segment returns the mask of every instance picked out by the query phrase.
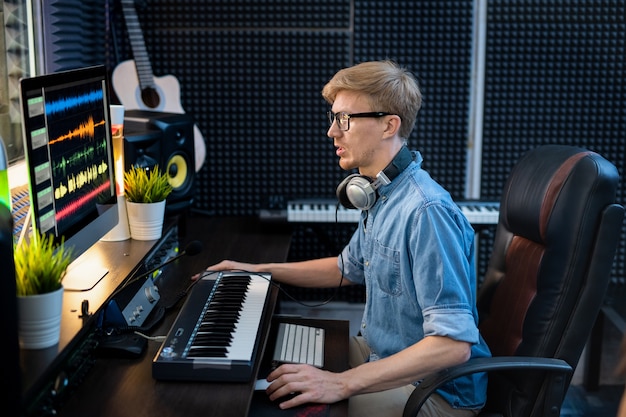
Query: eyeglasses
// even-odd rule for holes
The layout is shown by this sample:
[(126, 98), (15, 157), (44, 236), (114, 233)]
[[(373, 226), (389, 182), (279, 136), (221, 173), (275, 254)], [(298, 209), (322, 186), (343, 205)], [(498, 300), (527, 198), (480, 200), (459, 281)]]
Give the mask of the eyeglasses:
[(370, 112), (349, 114), (345, 112), (341, 112), (333, 113), (332, 111), (328, 111), (327, 114), (329, 121), (330, 127), (336, 121), (339, 129), (343, 131), (348, 131), (350, 127), (350, 118), (378, 118), (389, 115), (392, 115), (392, 113), (382, 112)]

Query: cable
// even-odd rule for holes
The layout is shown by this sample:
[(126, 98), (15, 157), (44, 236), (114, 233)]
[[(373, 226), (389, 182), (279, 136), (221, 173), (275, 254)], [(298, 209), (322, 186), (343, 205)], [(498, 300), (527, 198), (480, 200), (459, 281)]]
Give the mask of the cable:
[(166, 310), (170, 310), (172, 308), (181, 300), (187, 295), (194, 285), (206, 276), (216, 274), (223, 271), (204, 270), (201, 274), (201, 276), (194, 280), (188, 285), (186, 289), (180, 292), (176, 297), (174, 302), (165, 307)]
[(255, 272), (243, 269), (233, 269), (220, 271), (208, 270), (202, 273), (198, 280), (191, 284), (189, 288), (205, 276), (205, 272), (211, 274), (222, 272), (241, 272), (262, 278), (268, 281), (271, 285), (275, 287), (283, 294), (291, 300), (300, 305), (309, 308), (314, 308), (323, 306), (332, 301), (335, 297), (344, 280), (343, 271), (343, 257), (340, 253), (340, 258), (342, 266), (341, 270), (342, 270), (341, 278), (338, 287), (335, 287), (334, 293), (327, 299), (319, 303), (313, 304), (309, 304), (299, 300), (290, 294), (283, 288), (281, 287), (279, 282), (276, 282), (265, 276), (260, 272)]
[(163, 342), (166, 338), (168, 336), (163, 335), (159, 336), (150, 336), (138, 331), (134, 331), (134, 335), (135, 334), (145, 339), (150, 341)]

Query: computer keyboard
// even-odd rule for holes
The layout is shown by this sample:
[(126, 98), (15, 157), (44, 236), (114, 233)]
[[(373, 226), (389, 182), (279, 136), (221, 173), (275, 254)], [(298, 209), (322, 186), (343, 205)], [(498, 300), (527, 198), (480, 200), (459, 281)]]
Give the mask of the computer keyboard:
[(279, 323), (278, 331), (273, 359), (277, 363), (296, 363), (307, 364), (322, 368), (324, 363), (324, 329), (315, 327), (289, 323)]
[(28, 184), (22, 184), (11, 189), (11, 193), (12, 205), (11, 209), (14, 223), (13, 234), (15, 238), (19, 237), (29, 211), (30, 205), (30, 201), (29, 188)]

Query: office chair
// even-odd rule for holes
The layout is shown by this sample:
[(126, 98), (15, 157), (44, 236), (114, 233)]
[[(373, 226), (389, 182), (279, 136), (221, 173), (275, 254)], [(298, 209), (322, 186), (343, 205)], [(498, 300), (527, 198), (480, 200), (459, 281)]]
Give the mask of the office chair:
[(596, 153), (580, 148), (561, 145), (544, 145), (529, 151), (515, 165), (505, 185), (500, 202), (500, 211), (493, 248), (485, 278), (478, 292), (479, 328), (494, 357), (475, 359), (429, 376), (418, 385), (405, 405), (403, 417), (416, 416), (429, 395), (445, 382), (463, 375), (479, 372), (488, 372), (487, 404), (479, 416), (558, 416), (572, 376), (599, 310), (608, 285), (613, 259), (621, 232), (624, 210), (615, 200), (619, 175), (614, 165)]

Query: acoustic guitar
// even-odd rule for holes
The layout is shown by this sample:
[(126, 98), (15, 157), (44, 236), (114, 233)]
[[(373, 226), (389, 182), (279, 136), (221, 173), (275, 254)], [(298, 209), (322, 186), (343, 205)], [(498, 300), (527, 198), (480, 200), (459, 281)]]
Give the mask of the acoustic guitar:
[[(116, 66), (112, 74), (112, 82), (113, 88), (122, 105), (128, 110), (144, 110), (171, 113), (185, 113), (180, 101), (180, 84), (176, 77), (169, 75), (158, 77), (154, 76), (134, 4), (134, 0), (121, 0), (122, 7), (134, 59), (123, 61)], [(201, 132), (197, 125), (194, 125), (194, 137), (195, 171), (199, 171), (203, 164), (206, 156), (206, 145)]]

